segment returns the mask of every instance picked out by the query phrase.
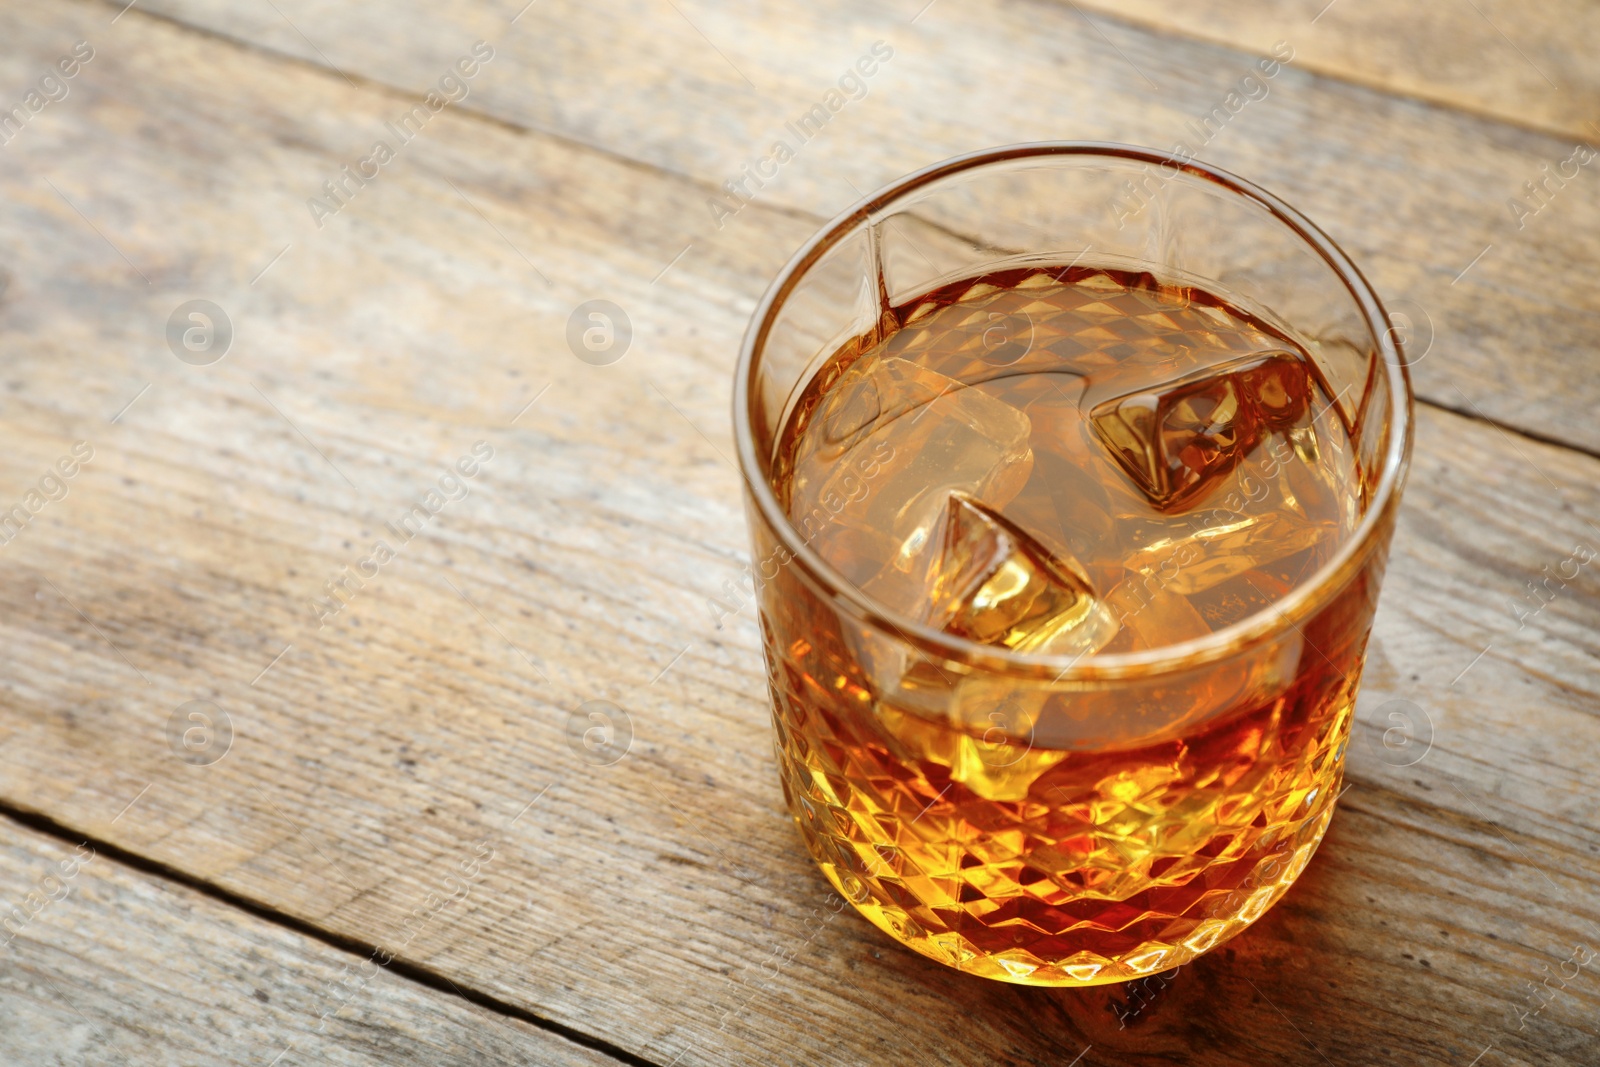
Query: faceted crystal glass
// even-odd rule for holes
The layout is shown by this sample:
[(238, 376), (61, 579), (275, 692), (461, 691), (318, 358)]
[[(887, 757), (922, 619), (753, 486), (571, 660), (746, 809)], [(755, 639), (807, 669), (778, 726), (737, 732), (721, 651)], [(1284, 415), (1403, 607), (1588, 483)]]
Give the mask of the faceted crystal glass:
[[(992, 149), (927, 167), (866, 198), (806, 243), (765, 294), (744, 341), (735, 386), (735, 412), (782, 789), (807, 850), (839, 893), (894, 940), (960, 971), (1016, 983), (1063, 986), (1123, 981), (1178, 966), (1235, 935), (1279, 900), (1310, 860), (1334, 812), (1358, 681), (1411, 444), (1411, 392), (1400, 343), (1371, 287), (1332, 240), (1284, 202), (1247, 182), (1198, 162), (1120, 145), (1055, 142)], [(959, 312), (985, 389), (934, 370), (913, 328)], [(1141, 541), (1108, 567), (1086, 553), (1107, 499), (1148, 502)], [(1269, 505), (1235, 521), (1226, 489), (1257, 469), (1241, 450), (1271, 437), (1285, 449)], [(1184, 514), (1203, 567), (1173, 564), (1161, 523)], [(1161, 355), (1202, 334), (1211, 347), (1197, 371)], [(1127, 578), (1112, 588), (1111, 574), (1143, 576), (1142, 615), (1127, 609)], [(1078, 394), (1022, 376), (1068, 366)], [(1160, 379), (1159, 387), (1118, 386), (1118, 375)], [(1278, 556), (1301, 561), (1293, 575), (1266, 565)], [(1306, 494), (1321, 494), (1323, 517), (1307, 517)]]

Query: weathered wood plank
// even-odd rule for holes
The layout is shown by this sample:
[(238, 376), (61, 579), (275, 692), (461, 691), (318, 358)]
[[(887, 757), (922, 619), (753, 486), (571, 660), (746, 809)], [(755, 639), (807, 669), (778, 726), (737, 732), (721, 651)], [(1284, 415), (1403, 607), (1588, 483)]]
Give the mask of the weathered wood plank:
[[(1432, 337), (1431, 352), (1415, 369), (1419, 396), (1600, 453), (1600, 378), (1586, 373), (1599, 306), (1590, 279), (1600, 272), (1600, 162), (1572, 162), (1575, 136), (1600, 147), (1596, 67), (1576, 43), (1599, 16), (1575, 2), (1518, 11), (1514, 28), (1505, 3), (1479, 5), (1541, 63), (1564, 57), (1550, 73), (1571, 91), (1541, 97), (1524, 83), (1534, 75), (1503, 40), (1482, 38), (1473, 8), (1345, 0), (1311, 25), (1318, 3), (1282, 0), (1282, 23), (1295, 3), (1307, 7), (1299, 30), (1232, 32), (1253, 15), (1236, 12), (1207, 24), (1222, 4), (1197, 5), (1178, 23), (1186, 32), (1203, 23), (1239, 50), (1086, 14), (1058, 0), (1025, 0), (995, 5), (937, 3), (911, 23), (919, 4), (670, 5), (655, 2), (435, 4), (258, 5), (247, 0), (156, 0), (139, 8), (414, 93), (434, 85), (465, 44), (482, 37), (499, 51), (463, 106), (698, 179), (714, 194), (766, 156), (791, 122), (817, 103), (877, 38), (895, 50), (851, 102), (755, 195), (758, 202), (829, 217), (865, 192), (905, 172), (959, 152), (1010, 142), (1071, 137), (1170, 147), (1179, 142), (1284, 196), (1325, 228), (1349, 251), (1409, 326)], [(1564, 115), (1546, 135), (1316, 75), (1364, 49), (1372, 66), (1476, 84), (1476, 92), (1536, 118), (1547, 98)], [(746, 241), (763, 239), (756, 228), (707, 209), (704, 196), (679, 216), (672, 251), (718, 238), (717, 222)], [(1296, 57), (1274, 77), (1239, 86), (1280, 37)], [(1546, 181), (1541, 201), (1524, 186)], [(1148, 15), (1158, 0), (1131, 7)]]
[[(1320, 1062), (1300, 1034), (1341, 1062), (1467, 1063), (1491, 1038), (1535, 1062), (1581, 1063), (1593, 1044), (1593, 987), (1576, 981), (1518, 1034), (1522, 990), (1594, 933), (1595, 801), (1582, 787), (1600, 743), (1593, 666), (1600, 611), (1592, 566), (1521, 627), (1505, 603), (1594, 532), (1600, 462), (1427, 408), (1351, 758), (1352, 793), (1305, 885), (1205, 971), (1121, 1032), (1108, 1009), (1127, 993), (1053, 994), (973, 982), (896, 949), (832, 901), (796, 845), (774, 780), (756, 631), (748, 613), (715, 630), (705, 602), (743, 563), (744, 534), (728, 446), (726, 388), (739, 333), (765, 280), (814, 223), (756, 203), (683, 255), (681, 221), (703, 207), (704, 186), (447, 109), (337, 215), (314, 229), (303, 202), (413, 102), (144, 18), (121, 18), (68, 96), (23, 132), (0, 205), (11, 282), (0, 311), (7, 367), (0, 478), (19, 497), (76, 438), (93, 442), (96, 456), (0, 555), (0, 624), (11, 659), (0, 692), (0, 796), (317, 925), (376, 944), (404, 937), (403, 958), (655, 1062), (1055, 1062), (1118, 1063), (1118, 1048), (1194, 1047), (1189, 1063)], [(310, 604), (479, 439), (496, 450), (469, 486), (320, 629)], [(42, 12), (0, 8), (8, 84), (102, 25), (103, 7), (64, 4)], [(208, 368), (177, 362), (162, 333), (174, 306), (197, 295), (222, 303), (237, 326), (233, 351)], [(591, 368), (565, 348), (568, 314), (597, 295), (626, 307), (636, 336), (621, 363)], [(215, 701), (232, 721), (232, 749), (209, 766), (185, 763), (166, 734), (175, 711), (195, 698)], [(404, 921), (481, 842), (495, 850), (477, 892), (445, 920), (410, 931)], [(587, 762), (575, 708), (598, 697), (627, 709), (632, 750), (609, 767)], [(1406, 769), (1381, 742), (1391, 699), (1412, 700), (1434, 717), (1433, 750)]]
[(175, 884), (134, 871), (86, 843), (73, 846), (0, 817), (0, 898), (6, 918), (0, 932), (0, 1061), (32, 1067), (60, 1064), (273, 1064), (284, 1067), (312, 1064), (527, 1064), (598, 1067), (619, 1061), (517, 1019), (507, 1018), (397, 976), (371, 958), (346, 953)]
[(1305, 69), (1570, 137), (1595, 142), (1600, 111), (1600, 71), (1574, 43), (1600, 39), (1600, 10), (1582, 0), (1564, 0), (1533, 6), (1483, 0), (1464, 5), (1366, 0), (1270, 0), (1178, 2), (1174, 0), (1076, 0), (1085, 10), (1238, 48), (1264, 52), (1279, 40), (1293, 40)]

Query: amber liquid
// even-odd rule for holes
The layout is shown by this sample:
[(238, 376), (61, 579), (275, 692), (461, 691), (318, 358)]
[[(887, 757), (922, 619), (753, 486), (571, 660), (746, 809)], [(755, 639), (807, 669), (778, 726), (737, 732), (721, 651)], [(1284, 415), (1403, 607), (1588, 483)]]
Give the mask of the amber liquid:
[[(788, 418), (774, 465), (779, 498), (810, 547), (876, 602), (929, 629), (1015, 652), (1093, 662), (1094, 656), (1163, 648), (1219, 632), (1262, 611), (1316, 572), (1350, 536), (1364, 511), (1362, 484), (1346, 418), (1308, 352), (1288, 335), (1202, 291), (1119, 270), (1028, 266), (949, 284), (886, 313), (879, 329), (844, 346), (813, 376)], [(800, 592), (763, 603), (784, 792), (811, 852), (834, 885), (880, 928), (922, 953), (971, 973), (1030, 984), (1073, 985), (1123, 980), (1177, 966), (1253, 922), (1280, 896), (1308, 861), (1331, 815), (1365, 636), (1361, 608), (1306, 626), (1304, 650), (1268, 679), (1228, 672), (1142, 697), (998, 684), (913, 647), (845, 624)]]

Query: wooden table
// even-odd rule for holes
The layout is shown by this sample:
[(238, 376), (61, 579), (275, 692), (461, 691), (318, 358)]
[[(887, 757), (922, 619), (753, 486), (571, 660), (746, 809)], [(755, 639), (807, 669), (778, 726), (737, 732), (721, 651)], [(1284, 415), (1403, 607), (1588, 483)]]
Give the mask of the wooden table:
[[(0, 134), (0, 509), (22, 508), (0, 545), (0, 903), (0, 1062), (7, 1064), (1216, 1064), (1593, 1065), (1600, 1061), (1600, 560), (1600, 307), (1600, 160), (1527, 192), (1600, 134), (1600, 7), (1577, 0), (1075, 0), (715, 5), (706, 0), (315, 3), (306, 0), (0, 3), (0, 107), (23, 109)], [(827, 887), (798, 845), (775, 780), (756, 625), (748, 609), (717, 627), (706, 603), (747, 559), (727, 400), (738, 339), (761, 291), (795, 246), (860, 193), (935, 159), (997, 143), (1068, 137), (1171, 146), (1281, 40), (1294, 57), (1199, 153), (1284, 195), (1341, 241), (1414, 332), (1418, 442), (1333, 829), (1299, 885), (1251, 931), (1167, 980), (1069, 993), (964, 978), (895, 946), (851, 912), (817, 923)], [(734, 214), (707, 205), (879, 40), (894, 52), (818, 136)], [(573, 309), (594, 298), (623, 307), (633, 330), (624, 358), (604, 366), (578, 360), (565, 339)], [(175, 309), (210, 300), (232, 328), (224, 339)], [(584, 747), (595, 704), (609, 702), (612, 749)]]

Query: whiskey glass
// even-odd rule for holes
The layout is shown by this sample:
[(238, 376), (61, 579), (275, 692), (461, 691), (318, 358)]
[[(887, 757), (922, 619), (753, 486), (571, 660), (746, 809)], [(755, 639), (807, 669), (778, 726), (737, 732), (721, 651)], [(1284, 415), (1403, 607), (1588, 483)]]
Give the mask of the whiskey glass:
[[(1111, 143), (1045, 142), (985, 150), (926, 167), (864, 198), (808, 241), (785, 266), (759, 304), (743, 343), (735, 379), (734, 413), (782, 789), (807, 850), (836, 891), (891, 938), (961, 972), (1027, 985), (1078, 986), (1130, 980), (1179, 966), (1234, 936), (1265, 913), (1300, 875), (1324, 835), (1340, 788), (1352, 710), (1411, 445), (1411, 389), (1401, 343), (1372, 287), (1331, 239), (1289, 205), (1256, 185), (1193, 159)], [(1314, 362), (1353, 452), (1345, 501), (1349, 530), (1316, 569), (1266, 605), (1198, 637), (1125, 651), (1029, 652), (963, 637), (881, 601), (819, 552), (815, 515), (800, 524), (784, 500), (784, 434), (802, 399), (844, 350), (883, 342), (902, 326), (894, 312), (955, 279), (978, 278), (1017, 261), (1114, 268), (1171, 283), (1170, 292), (1217, 294), (1299, 348)]]

